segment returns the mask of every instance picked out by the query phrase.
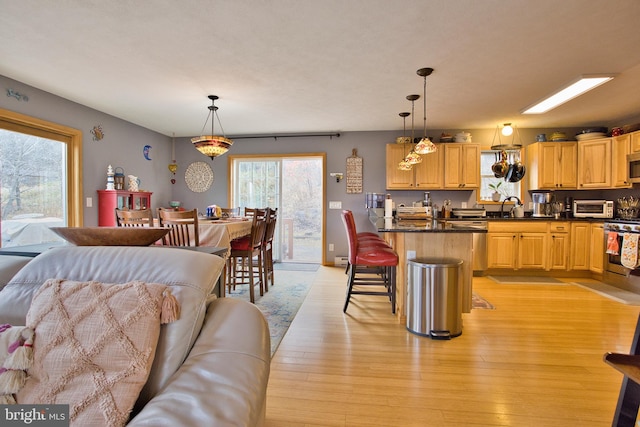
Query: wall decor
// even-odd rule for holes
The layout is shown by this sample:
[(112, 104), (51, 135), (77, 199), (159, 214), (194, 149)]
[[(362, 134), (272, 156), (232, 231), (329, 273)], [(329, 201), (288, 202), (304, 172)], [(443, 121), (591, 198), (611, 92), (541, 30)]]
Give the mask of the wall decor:
[(185, 172), (185, 181), (189, 189), (194, 192), (199, 193), (206, 191), (210, 188), (214, 180), (214, 173), (209, 164), (202, 162), (192, 162), (187, 168)]
[(143, 148), (143, 155), (146, 160), (152, 160), (150, 157), (150, 151), (152, 147), (151, 145), (145, 145)]
[(18, 100), (19, 101), (23, 101), (28, 102), (29, 100), (28, 96), (20, 93), (11, 89), (7, 89), (7, 95), (8, 97), (12, 97)]
[(96, 125), (90, 131), (93, 136), (93, 140), (95, 141), (99, 141), (103, 139), (105, 135), (101, 125)]
[(352, 155), (346, 159), (346, 192), (349, 194), (362, 193), (363, 165), (363, 159), (357, 156), (357, 149), (352, 149)]
[(169, 169), (172, 175), (170, 182), (173, 184), (177, 183), (175, 177), (178, 166), (175, 159), (175, 133), (173, 133), (172, 142), (172, 162), (168, 165), (168, 169)]

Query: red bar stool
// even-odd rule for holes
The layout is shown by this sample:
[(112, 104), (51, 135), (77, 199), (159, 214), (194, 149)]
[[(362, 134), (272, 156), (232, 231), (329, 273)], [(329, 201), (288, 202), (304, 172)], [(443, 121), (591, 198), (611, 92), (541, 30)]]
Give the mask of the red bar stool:
[[(373, 295), (386, 296), (390, 299), (392, 307), (392, 313), (395, 313), (396, 299), (396, 268), (398, 264), (398, 254), (383, 240), (372, 240), (358, 239), (352, 212), (348, 210), (343, 210), (342, 219), (345, 226), (349, 247), (349, 256), (347, 270), (349, 276), (346, 300), (342, 312), (346, 311), (352, 295)], [(367, 290), (371, 287), (379, 287), (383, 289)]]

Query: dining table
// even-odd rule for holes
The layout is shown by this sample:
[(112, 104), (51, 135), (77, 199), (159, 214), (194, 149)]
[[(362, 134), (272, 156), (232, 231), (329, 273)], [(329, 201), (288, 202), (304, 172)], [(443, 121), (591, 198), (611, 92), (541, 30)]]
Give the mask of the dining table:
[(198, 227), (200, 246), (226, 247), (229, 251), (231, 244), (231, 240), (251, 234), (252, 221), (247, 218), (230, 218), (228, 219), (218, 219), (214, 220), (202, 219), (198, 219)]

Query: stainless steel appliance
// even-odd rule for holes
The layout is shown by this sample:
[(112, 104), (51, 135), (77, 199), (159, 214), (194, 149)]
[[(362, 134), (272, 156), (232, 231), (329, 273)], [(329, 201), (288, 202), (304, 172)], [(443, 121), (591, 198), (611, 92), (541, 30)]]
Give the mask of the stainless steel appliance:
[(533, 204), (533, 208), (532, 217), (552, 217), (552, 210), (551, 206), (552, 196), (552, 191), (531, 191), (532, 200)]
[[(481, 230), (487, 230), (486, 210), (482, 209), (452, 209), (452, 216), (465, 219), (456, 219), (448, 220), (447, 223), (451, 228), (462, 227), (469, 227)], [(473, 267), (473, 272), (486, 270), (488, 265), (487, 248), (487, 236), (486, 232), (482, 232), (476, 233), (472, 233), (473, 239), (472, 251)]]
[(640, 153), (633, 153), (627, 155), (628, 173), (628, 178), (629, 182), (634, 183), (640, 183)]
[(613, 218), (614, 214), (614, 202), (607, 200), (574, 200), (573, 205), (573, 216), (576, 218)]
[[(604, 222), (604, 267), (603, 278), (606, 283), (619, 287), (632, 292), (640, 293), (640, 269), (630, 269), (623, 266), (620, 253), (622, 249), (624, 233), (629, 233), (640, 234), (640, 219), (633, 219), (629, 220), (623, 219), (612, 219)], [(617, 253), (607, 253), (608, 241), (611, 233), (615, 233), (615, 238), (619, 249)]]

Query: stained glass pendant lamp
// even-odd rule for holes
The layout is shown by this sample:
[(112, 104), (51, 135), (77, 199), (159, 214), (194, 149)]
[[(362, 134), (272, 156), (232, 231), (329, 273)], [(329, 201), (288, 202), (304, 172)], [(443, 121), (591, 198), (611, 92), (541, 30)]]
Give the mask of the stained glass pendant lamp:
[(414, 150), (413, 144), (415, 140), (414, 135), (414, 104), (415, 100), (419, 99), (419, 95), (413, 94), (415, 95), (408, 95), (406, 98), (411, 101), (412, 105), (412, 110), (411, 115), (412, 119), (412, 123), (411, 142), (412, 146), (411, 150), (404, 159), (411, 165), (422, 163), (422, 159)]
[[(403, 118), (403, 155), (404, 153), (404, 148), (406, 144), (406, 117), (410, 115), (410, 113), (408, 112), (402, 112), (398, 114)], [(398, 167), (399, 170), (408, 171), (412, 169), (412, 165), (404, 158), (399, 162)]]
[(223, 136), (215, 135), (214, 128), (215, 119), (217, 118), (220, 125), (221, 130), (224, 135), (217, 112), (218, 108), (215, 105), (215, 100), (219, 99), (219, 97), (215, 95), (209, 95), (208, 98), (212, 101), (212, 105), (208, 107), (209, 112), (201, 133), (203, 133), (210, 116), (211, 118), (211, 134), (192, 138), (191, 141), (198, 151), (212, 159), (226, 153), (233, 143), (233, 141)]
[(427, 137), (426, 130), (426, 77), (430, 75), (433, 71), (433, 68), (422, 68), (417, 71), (417, 75), (424, 77), (423, 107), (424, 115), (424, 135), (422, 139), (418, 142), (415, 148), (415, 152), (419, 154), (428, 154), (433, 153), (437, 151), (437, 146)]

